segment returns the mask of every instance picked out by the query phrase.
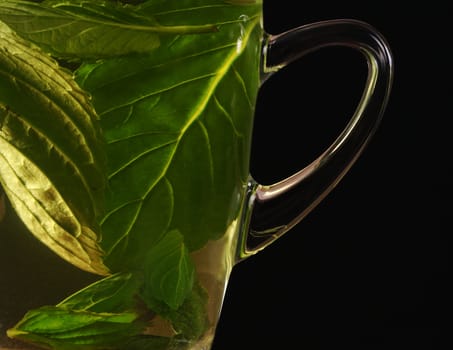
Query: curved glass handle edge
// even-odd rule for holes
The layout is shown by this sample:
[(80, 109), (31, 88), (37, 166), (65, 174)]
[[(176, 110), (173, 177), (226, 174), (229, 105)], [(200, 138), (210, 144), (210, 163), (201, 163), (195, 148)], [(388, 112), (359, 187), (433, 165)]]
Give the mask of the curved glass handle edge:
[(368, 64), (368, 74), (363, 94), (354, 114), (345, 128), (333, 143), (319, 156), (303, 169), (289, 177), (275, 184), (263, 185), (250, 178), (248, 190), (248, 207), (246, 211), (245, 225), (240, 242), (238, 259), (242, 260), (260, 251), (292, 228), (314, 209), (334, 188), (342, 179), (361, 154), (379, 125), (387, 105), (393, 81), (393, 57), (387, 41), (376, 29), (362, 21), (347, 19), (340, 19), (317, 22), (296, 28), (275, 36), (270, 35), (263, 49), (263, 81), (283, 67), (309, 53), (328, 46), (346, 46), (362, 52)]

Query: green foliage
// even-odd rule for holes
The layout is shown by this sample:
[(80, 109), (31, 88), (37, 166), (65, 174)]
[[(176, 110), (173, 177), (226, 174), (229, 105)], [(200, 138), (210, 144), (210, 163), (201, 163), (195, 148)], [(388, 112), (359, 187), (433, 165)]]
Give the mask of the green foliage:
[[(80, 268), (106, 277), (68, 297), (56, 306), (46, 306), (30, 311), (7, 335), (45, 348), (62, 350), (135, 349), (163, 349), (173, 341), (165, 338), (141, 335), (145, 323), (157, 315), (170, 322), (179, 339), (198, 339), (208, 327), (206, 308), (209, 296), (196, 279), (195, 268), (189, 254), (212, 240), (221, 238), (229, 224), (238, 216), (247, 179), (253, 113), (259, 82), (259, 67), (262, 33), (260, 25), (261, 1), (185, 0), (111, 1), (77, 0), (52, 0), (40, 2), (0, 0), (0, 182), (6, 195), (32, 234), (69, 262)], [(71, 72), (61, 67), (74, 67), (75, 60), (78, 70)]]
[(75, 0), (65, 1), (53, 0), (39, 3), (17, 0), (2, 0), (0, 18), (19, 34), (23, 37), (37, 44), (56, 56), (74, 59), (97, 59), (103, 57), (110, 57), (134, 53), (146, 53), (160, 45), (160, 35), (195, 33), (217, 30), (213, 25), (195, 26), (182, 25), (177, 27), (173, 26), (161, 26), (150, 16), (142, 16), (129, 7), (122, 6), (115, 2), (107, 1), (97, 1)]
[(105, 219), (101, 222), (104, 238), (102, 245), (106, 252), (108, 266), (115, 268), (120, 265), (129, 264), (134, 267), (145, 257), (149, 246), (155, 244), (168, 230), (177, 229), (184, 237), (184, 242), (190, 251), (201, 248), (208, 240), (220, 238), (229, 223), (235, 218), (247, 178), (252, 119), (259, 80), (259, 67), (261, 36), (259, 12), (256, 7), (239, 8), (217, 1), (203, 1), (217, 5), (189, 8), (190, 1), (149, 1), (139, 11), (156, 13), (155, 18), (166, 25), (178, 25), (184, 21), (194, 25), (211, 19), (219, 29), (217, 33), (177, 36), (165, 42), (150, 55), (130, 56), (84, 64), (76, 73), (78, 83), (93, 96), (93, 103), (99, 114), (107, 145), (106, 151), (109, 161), (109, 193)]
[(51, 306), (46, 306), (28, 312), (15, 328), (8, 330), (8, 336), (38, 345), (48, 349), (69, 350), (83, 350), (120, 349), (130, 337), (139, 334), (143, 329), (145, 325), (139, 320), (138, 315), (134, 312), (112, 313), (98, 313), (86, 311), (74, 310), (70, 310), (59, 307)]
[(103, 195), (106, 181), (105, 166), (105, 149), (96, 114), (86, 93), (79, 88), (69, 73), (59, 67), (56, 62), (38, 48), (21, 39), (0, 21), (0, 182), (17, 212), (29, 229), (37, 238), (62, 257), (82, 269), (103, 275), (109, 272), (102, 262), (103, 253), (97, 242), (96, 233), (99, 229), (98, 217), (104, 210)]
[(146, 298), (146, 302), (148, 306), (162, 317), (170, 321), (174, 329), (182, 339), (198, 339), (209, 326), (208, 320), (206, 316), (206, 309), (208, 297), (206, 290), (196, 281), (194, 284), (189, 297), (185, 299), (181, 307), (176, 310), (173, 309), (166, 304), (150, 297)]
[(167, 305), (173, 310), (177, 310), (188, 296), (192, 289), (195, 271), (192, 261), (190, 259), (187, 249), (184, 245), (183, 238), (179, 232), (175, 230), (166, 234), (163, 239), (151, 248), (148, 253), (148, 257), (145, 261), (144, 274), (145, 281), (143, 295), (145, 300), (151, 298), (159, 300)]
[(119, 313), (129, 310), (133, 310), (136, 305), (135, 294), (136, 296), (143, 283), (143, 279), (141, 275), (136, 273), (127, 272), (123, 273), (117, 273), (92, 284), (68, 297), (57, 305), (58, 307), (71, 310), (88, 311), (102, 313), (102, 312)]

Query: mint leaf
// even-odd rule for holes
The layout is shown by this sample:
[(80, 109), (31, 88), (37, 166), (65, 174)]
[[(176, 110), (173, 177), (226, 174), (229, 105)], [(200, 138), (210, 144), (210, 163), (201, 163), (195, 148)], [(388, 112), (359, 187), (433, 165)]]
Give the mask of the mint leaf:
[(95, 59), (137, 53), (148, 53), (160, 45), (160, 35), (194, 33), (214, 31), (217, 29), (212, 25), (205, 25), (193, 26), (189, 25), (171, 26), (163, 26), (156, 22), (153, 17), (140, 15), (131, 10), (131, 6), (121, 5), (112, 1), (96, 1), (76, 0), (35, 2), (15, 0), (2, 0), (0, 4), (0, 19), (8, 25), (24, 38), (37, 44), (47, 51), (60, 58), (85, 59)]
[(52, 349), (65, 350), (90, 350), (121, 349), (124, 344), (132, 337), (139, 334), (143, 329), (145, 325), (139, 320), (139, 315), (133, 312), (113, 313), (98, 313), (86, 311), (78, 311), (65, 309), (60, 307), (47, 306), (35, 310), (29, 311), (19, 323), (13, 328), (6, 331), (9, 337), (17, 339), (43, 347)]
[[(170, 229), (178, 229), (184, 237), (184, 244), (192, 251), (200, 248), (210, 240), (218, 239), (224, 234), (228, 225), (237, 217), (248, 174), (249, 136), (251, 132), (255, 101), (259, 84), (259, 49), (261, 42), (260, 12), (257, 6), (241, 7), (241, 11), (220, 1), (210, 1), (224, 6), (223, 11), (214, 5), (191, 9), (181, 8), (172, 24), (177, 25), (185, 18), (194, 21), (216, 19), (219, 32), (175, 37), (165, 42), (150, 55), (111, 59), (96, 63), (83, 65), (76, 73), (78, 83), (92, 95), (94, 105), (100, 116), (102, 128), (107, 142), (108, 172), (110, 192), (106, 201), (106, 216), (102, 221), (103, 239), (101, 243), (107, 255), (106, 260), (111, 269), (127, 266), (134, 268), (142, 262), (147, 253), (147, 248), (155, 244)], [(169, 22), (177, 2), (164, 0), (159, 8), (143, 7), (139, 11), (160, 11), (155, 17), (160, 21)], [(182, 5), (190, 4), (183, 0)]]
[(151, 299), (156, 299), (163, 302), (172, 309), (178, 309), (191, 291), (193, 286), (195, 270), (187, 249), (184, 245), (182, 236), (178, 231), (174, 230), (167, 233), (162, 240), (149, 249), (149, 253), (144, 265), (144, 288), (141, 296), (146, 300)]
[(137, 294), (143, 283), (143, 278), (136, 274), (124, 272), (115, 274), (105, 278), (90, 285), (67, 298), (58, 304), (57, 307), (73, 310), (77, 310), (97, 312), (122, 312), (128, 310), (132, 310), (136, 307), (137, 301)]
[(201, 25), (205, 23), (213, 23), (217, 27), (230, 24), (236, 22), (246, 21), (255, 16), (261, 11), (262, 4), (262, 0), (165, 0), (147, 0), (138, 6), (138, 13), (147, 16), (152, 15), (156, 21), (165, 26), (178, 26), (184, 23), (192, 25)]
[(19, 216), (34, 236), (67, 261), (84, 270), (103, 275), (109, 272), (103, 263), (103, 252), (98, 243), (98, 217), (103, 213), (103, 195), (105, 184), (105, 154), (96, 114), (86, 93), (79, 88), (69, 73), (58, 66), (49, 56), (20, 38), (0, 21), (0, 182)]

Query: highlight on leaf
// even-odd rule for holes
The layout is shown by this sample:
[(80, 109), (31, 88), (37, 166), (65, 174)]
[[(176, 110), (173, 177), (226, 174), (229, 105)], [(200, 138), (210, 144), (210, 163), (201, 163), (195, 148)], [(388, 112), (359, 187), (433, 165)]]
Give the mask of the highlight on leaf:
[(105, 312), (101, 313), (67, 309), (55, 306), (46, 306), (28, 312), (21, 321), (12, 328), (7, 331), (7, 335), (11, 338), (17, 339), (49, 349), (57, 349), (64, 350), (77, 349), (81, 350), (108, 349), (120, 349), (132, 337), (139, 334), (144, 329), (145, 325), (136, 312), (130, 311), (118, 313), (109, 313)]
[(35, 43), (57, 57), (77, 60), (82, 59), (95, 59), (144, 53), (148, 53), (160, 46), (160, 36), (165, 35), (178, 35), (211, 32), (218, 30), (213, 24), (193, 25), (163, 26), (156, 22), (152, 16), (145, 16), (132, 10), (132, 7), (111, 1), (88, 1), (84, 0), (60, 1), (47, 1), (40, 3), (17, 0), (2, 0), (0, 4), (0, 20), (4, 22), (24, 38)]
[(133, 310), (137, 301), (136, 295), (143, 284), (143, 274), (127, 272), (120, 272), (111, 275), (91, 284), (68, 297), (59, 303), (57, 306), (62, 308), (81, 311), (102, 312), (119, 313), (128, 310)]

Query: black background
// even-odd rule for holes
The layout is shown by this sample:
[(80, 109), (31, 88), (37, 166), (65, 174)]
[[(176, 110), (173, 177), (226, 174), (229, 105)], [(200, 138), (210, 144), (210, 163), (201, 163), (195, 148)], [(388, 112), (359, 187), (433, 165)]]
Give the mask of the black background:
[[(450, 257), (451, 213), (451, 141), (453, 131), (450, 125), (453, 116), (450, 104), (452, 62), (448, 53), (452, 43), (447, 7), (432, 3), (418, 6), (411, 2), (406, 6), (389, 2), (363, 2), (359, 5), (340, 2), (334, 5), (323, 2), (311, 3), (288, 0), (264, 0), (264, 26), (268, 33), (275, 34), (306, 23), (335, 18), (352, 18), (362, 20), (374, 26), (387, 38), (394, 55), (395, 71), (392, 94), (381, 125), (359, 160), (329, 196), (295, 228), (262, 252), (235, 266), (228, 288), (213, 350), (252, 349), (332, 349), (343, 347), (350, 349), (443, 349), (451, 347), (451, 281)], [(256, 120), (251, 169), (253, 176), (262, 183), (271, 183), (296, 171), (327, 145), (344, 125), (360, 96), (365, 74), (365, 64), (359, 54), (340, 48), (321, 51), (287, 67), (269, 80), (261, 90)]]

